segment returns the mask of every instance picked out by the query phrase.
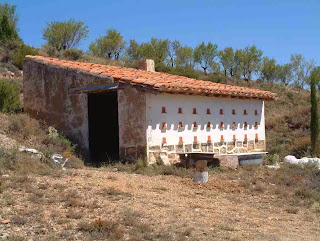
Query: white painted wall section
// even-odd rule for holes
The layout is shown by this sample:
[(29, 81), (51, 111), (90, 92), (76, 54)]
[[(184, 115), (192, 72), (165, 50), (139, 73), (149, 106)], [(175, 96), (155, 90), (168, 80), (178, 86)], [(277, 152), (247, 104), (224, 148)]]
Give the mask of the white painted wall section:
[[(229, 142), (233, 141), (233, 135), (236, 135), (236, 140), (243, 141), (246, 134), (248, 140), (255, 140), (256, 134), (258, 134), (258, 140), (265, 140), (264, 101), (260, 100), (252, 99), (224, 98), (216, 97), (194, 96), (166, 94), (157, 94), (147, 93), (146, 103), (147, 133), (147, 142), (148, 146), (154, 146), (162, 144), (163, 137), (165, 137), (168, 145), (177, 145), (179, 142), (179, 137), (182, 137), (184, 144), (193, 144), (195, 135), (199, 143), (206, 143), (210, 135), (212, 142), (220, 142), (222, 134), (225, 142)], [(162, 123), (167, 123), (167, 130), (162, 130)], [(184, 129), (178, 129), (179, 122), (183, 123)], [(165, 107), (167, 113), (162, 113), (162, 107)], [(198, 128), (194, 129), (193, 124), (196, 121)], [(220, 128), (220, 122), (224, 122), (224, 128)], [(196, 108), (197, 114), (193, 114), (193, 108)], [(236, 128), (232, 128), (233, 122), (236, 122)], [(182, 114), (178, 113), (179, 106), (182, 110)], [(246, 121), (248, 125), (247, 129), (243, 126)], [(207, 122), (210, 122), (211, 127), (207, 128)], [(220, 115), (220, 109), (223, 109), (223, 115)], [(207, 114), (207, 109), (210, 109), (211, 114)], [(231, 114), (233, 109), (235, 110), (235, 115)], [(244, 110), (247, 110), (247, 115), (244, 115)], [(254, 127), (257, 121), (259, 127)], [(257, 109), (257, 115), (254, 113)]]

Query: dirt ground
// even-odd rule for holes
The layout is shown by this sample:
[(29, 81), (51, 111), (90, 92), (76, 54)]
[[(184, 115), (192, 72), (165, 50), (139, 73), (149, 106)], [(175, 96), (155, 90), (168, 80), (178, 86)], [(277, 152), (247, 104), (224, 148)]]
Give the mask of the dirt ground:
[[(207, 184), (194, 184), (191, 179), (174, 176), (148, 176), (108, 171), (104, 169), (82, 169), (80, 170), (69, 170), (62, 174), (43, 176), (27, 176), (14, 177), (7, 174), (4, 178), (5, 187), (0, 194), (0, 221), (11, 220), (8, 224), (0, 223), (0, 240), (43, 240), (150, 240), (319, 240), (320, 234), (320, 214), (309, 208), (301, 206), (291, 211), (291, 207), (279, 196), (264, 192), (250, 192), (239, 185), (240, 180), (229, 180), (221, 173), (211, 176)], [(89, 227), (95, 222), (105, 223), (108, 228), (94, 229)], [(101, 236), (101, 230), (105, 233)]]

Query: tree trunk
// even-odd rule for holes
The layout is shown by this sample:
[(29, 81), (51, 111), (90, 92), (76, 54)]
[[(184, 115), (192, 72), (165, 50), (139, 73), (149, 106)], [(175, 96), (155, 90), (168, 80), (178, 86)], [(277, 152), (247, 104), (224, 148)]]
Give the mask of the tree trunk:
[(204, 71), (204, 74), (207, 75), (207, 67), (202, 67)]

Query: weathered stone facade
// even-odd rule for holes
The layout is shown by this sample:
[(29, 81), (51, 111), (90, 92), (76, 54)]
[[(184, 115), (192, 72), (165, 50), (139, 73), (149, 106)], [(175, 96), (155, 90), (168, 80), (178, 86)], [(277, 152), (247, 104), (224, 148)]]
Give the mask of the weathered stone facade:
[(221, 154), (228, 154), (247, 153), (254, 152), (265, 151), (265, 140), (250, 140), (248, 141), (225, 142), (207, 143), (187, 144), (175, 145), (171, 145), (151, 146), (148, 148), (149, 160), (150, 163), (154, 163), (158, 160), (162, 160), (165, 163), (174, 164), (180, 161), (179, 154), (186, 153), (213, 153), (218, 156)]
[[(86, 160), (90, 160), (89, 139), (88, 112), (88, 97), (86, 92), (73, 94), (74, 89), (86, 88), (93, 86), (113, 84), (118, 83), (112, 78), (101, 76), (96, 76), (64, 68), (52, 66), (26, 59), (24, 63), (24, 84), (23, 88), (24, 98), (24, 111), (34, 118), (44, 120), (49, 125), (53, 126), (66, 135), (72, 142), (77, 144), (78, 149)], [(119, 136), (119, 155), (121, 159), (135, 160), (138, 158), (147, 158), (146, 145), (147, 145), (145, 131), (146, 127), (145, 118), (145, 93), (129, 86), (118, 90)]]
[(119, 129), (120, 159), (126, 160), (130, 160), (134, 161), (140, 158), (147, 158), (146, 152), (147, 146), (146, 136), (145, 132), (146, 128), (146, 123), (145, 119), (146, 113), (146, 100), (145, 93), (133, 88), (128, 87), (123, 89), (118, 90), (118, 107)]

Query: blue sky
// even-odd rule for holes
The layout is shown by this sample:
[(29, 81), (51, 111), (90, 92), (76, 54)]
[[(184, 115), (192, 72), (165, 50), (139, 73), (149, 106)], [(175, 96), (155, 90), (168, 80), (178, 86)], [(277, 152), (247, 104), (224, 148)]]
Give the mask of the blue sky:
[(104, 34), (106, 29), (114, 28), (121, 32), (126, 40), (135, 39), (140, 42), (147, 41), (153, 36), (157, 38), (168, 38), (172, 40), (176, 39), (193, 47), (203, 41), (217, 43), (220, 49), (230, 46), (234, 48), (243, 48), (248, 45), (255, 44), (264, 51), (264, 55), (276, 58), (279, 63), (285, 63), (289, 61), (291, 53), (302, 53), (306, 59), (313, 59), (320, 65), (319, 53), (320, 49), (319, 39), (320, 35), (319, 23), (320, 17), (320, 0), (215, 0), (196, 0), (192, 1), (186, 0), (167, 0), (161, 1), (141, 0), (30, 0), (0, 0), (0, 2), (6, 2), (17, 5), (17, 10), (19, 17), (19, 23), (20, 35), (25, 42), (38, 48), (45, 42), (42, 38), (42, 30), (49, 21), (63, 21), (72, 18), (83, 21), (90, 29), (90, 37), (83, 41), (79, 47), (86, 51), (91, 41)]

